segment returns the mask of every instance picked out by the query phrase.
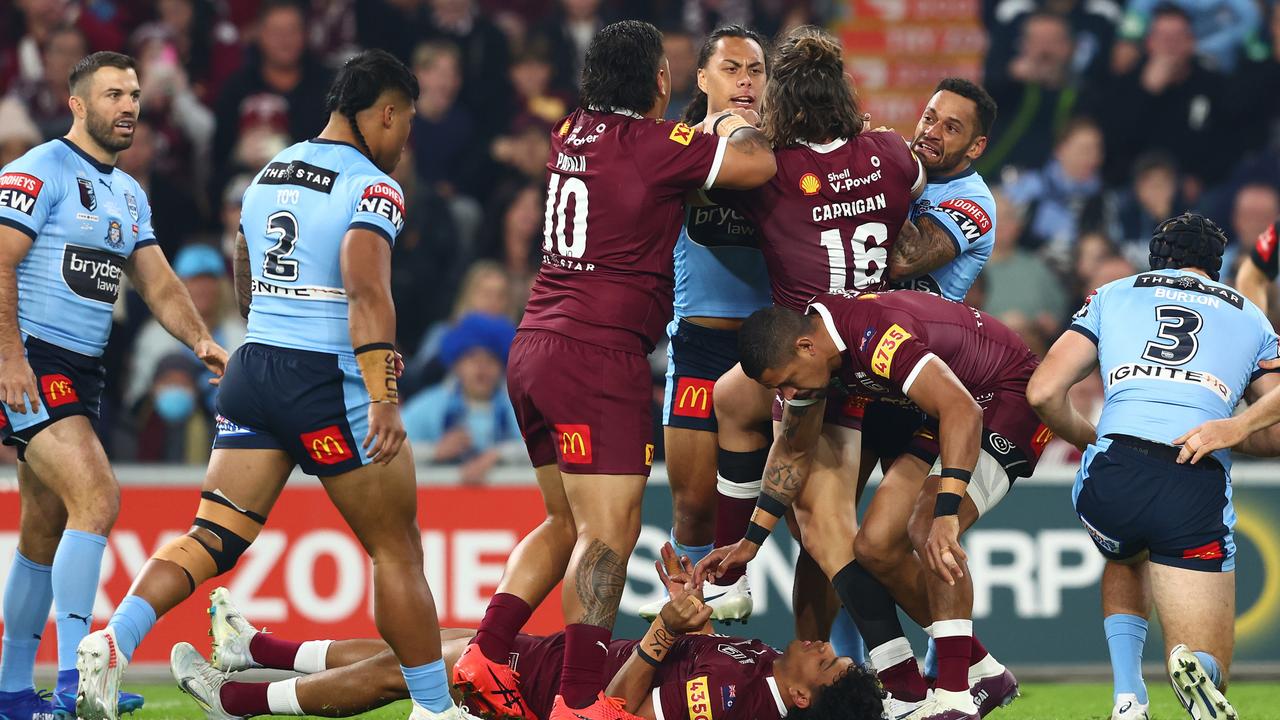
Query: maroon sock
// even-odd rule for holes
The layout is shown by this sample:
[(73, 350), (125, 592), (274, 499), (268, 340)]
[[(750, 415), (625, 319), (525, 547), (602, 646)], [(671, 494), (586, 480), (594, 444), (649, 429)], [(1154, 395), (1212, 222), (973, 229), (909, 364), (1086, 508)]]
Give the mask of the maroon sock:
[(224, 710), (229, 714), (235, 716), (242, 716), (267, 715), (271, 714), (268, 701), (268, 682), (243, 682), (229, 681), (222, 686), (220, 692), (220, 700)]
[(935, 687), (939, 689), (958, 692), (968, 691), (968, 671), (973, 643), (972, 636), (961, 636), (935, 637), (938, 671), (938, 675)]
[(563, 667), (560, 683), (560, 693), (570, 709), (581, 709), (593, 704), (605, 687), (604, 668), (608, 655), (607, 648), (611, 639), (611, 630), (588, 624), (570, 624), (565, 628)]
[(489, 604), (483, 619), (472, 642), (478, 645), (484, 656), (493, 662), (504, 664), (508, 662), (513, 642), (516, 636), (531, 616), (533, 610), (528, 603), (516, 595), (505, 593), (499, 593), (494, 595)]
[(987, 650), (975, 635), (971, 639), (970, 661), (969, 662), (970, 666), (975, 665), (989, 654)]
[(927, 694), (928, 687), (920, 673), (916, 659), (912, 657), (877, 673), (883, 687), (897, 699), (908, 702), (918, 702), (924, 700)]
[[(723, 547), (732, 545), (743, 539), (756, 505), (756, 497), (738, 498), (718, 493), (715, 547)], [(765, 468), (769, 450), (768, 446), (757, 450), (746, 452), (736, 452), (720, 449), (718, 453), (718, 482), (729, 484), (758, 484)], [(727, 586), (736, 583), (745, 573), (745, 567), (729, 572), (715, 581), (718, 586)]]
[(268, 668), (287, 670), (293, 670), (296, 656), (303, 643), (282, 639), (263, 632), (257, 632), (251, 639), (249, 645), (250, 655), (255, 662)]

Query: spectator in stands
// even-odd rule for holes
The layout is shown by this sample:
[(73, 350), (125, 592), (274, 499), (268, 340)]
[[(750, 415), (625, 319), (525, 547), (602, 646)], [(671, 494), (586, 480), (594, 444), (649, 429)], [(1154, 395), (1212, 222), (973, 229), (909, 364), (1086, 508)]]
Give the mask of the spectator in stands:
[[(1215, 70), (1228, 73), (1233, 70), (1243, 45), (1259, 30), (1261, 17), (1255, 0), (1173, 0), (1174, 4), (1187, 16), (1192, 29), (1197, 50)], [(1120, 28), (1121, 41), (1117, 43), (1113, 56), (1113, 67), (1119, 72), (1128, 72), (1139, 60), (1138, 44), (1154, 24), (1162, 5), (1170, 0), (1129, 0), (1126, 14)]]
[(62, 25), (48, 31), (47, 37), (41, 53), (43, 72), (37, 79), (21, 78), (16, 82), (10, 92), (25, 108), (45, 141), (64, 135), (70, 129), (72, 117), (68, 102), (70, 96), (69, 81), (70, 72), (74, 65), (88, 53), (88, 47), (83, 32), (74, 25)]
[(1230, 223), (1229, 244), (1223, 258), (1221, 276), (1228, 280), (1235, 277), (1238, 259), (1249, 255), (1259, 235), (1272, 225), (1280, 214), (1280, 194), (1275, 186), (1261, 183), (1252, 183), (1242, 186), (1236, 193)]
[(224, 83), (240, 66), (242, 59), (241, 39), (235, 26), (219, 13), (213, 0), (158, 0), (154, 3), (156, 11), (156, 19), (141, 26), (134, 32), (131, 44), (138, 48), (138, 38), (162, 38), (169, 43), (176, 54), (175, 63), (182, 71), (184, 83), (203, 105), (212, 106), (216, 101)]
[(1166, 3), (1158, 6), (1153, 12), (1145, 42), (1146, 54), (1138, 66), (1115, 80), (1106, 92), (1104, 130), (1112, 151), (1108, 158), (1108, 177), (1115, 184), (1121, 183), (1137, 156), (1148, 150), (1161, 149), (1178, 156), (1184, 173), (1184, 196), (1195, 202), (1205, 183), (1215, 181), (1230, 162), (1229, 152), (1233, 145), (1228, 132), (1212, 133), (1223, 81), (1221, 76), (1205, 67), (1195, 54), (1196, 46), (1190, 16), (1178, 6)]
[(517, 114), (526, 114), (539, 118), (549, 126), (568, 115), (573, 105), (573, 95), (553, 89), (551, 84), (553, 67), (544, 48), (533, 45), (514, 56), (510, 72), (511, 81), (517, 97)]
[(1226, 103), (1229, 119), (1226, 125), (1238, 142), (1238, 149), (1233, 155), (1257, 154), (1263, 148), (1280, 146), (1280, 93), (1269, 91), (1280, 86), (1280, 8), (1274, 5), (1264, 37), (1251, 44), (1248, 52), (1242, 54), (1241, 61), (1230, 78), (1230, 90), (1226, 95)]
[(506, 36), (490, 21), (478, 12), (473, 0), (427, 0), (429, 11), (425, 30), (427, 38), (448, 40), (457, 45), (460, 51), (462, 84), (459, 98), (471, 110), (479, 142), (485, 144), (505, 129), (507, 120), (511, 117), (512, 92), (508, 76), (510, 54)]
[(698, 67), (698, 42), (690, 33), (679, 30), (668, 30), (663, 33), (663, 48), (669, 63), (670, 76), (670, 100), (666, 117), (671, 120), (680, 120), (683, 116), (684, 111), (697, 91), (695, 80)]
[(477, 140), (473, 116), (470, 110), (457, 102), (462, 80), (458, 47), (447, 41), (431, 41), (419, 45), (413, 54), (412, 66), (421, 88), (411, 134), (418, 179), (444, 197), (483, 191), (487, 183), (481, 180), (487, 161), (474, 145)]
[(426, 32), (426, 11), (423, 0), (360, 0), (354, 3), (357, 45), (364, 47), (378, 47), (389, 51), (407, 64), (411, 64), (413, 54)]
[(196, 183), (178, 167), (176, 175), (162, 173), (157, 166), (157, 159), (171, 153), (168, 139), (156, 132), (153, 124), (144, 115), (137, 121), (132, 146), (120, 154), (117, 167), (131, 175), (146, 193), (152, 210), (152, 223), (159, 243), (168, 257), (173, 258), (188, 237), (203, 230), (205, 223), (201, 220), (206, 216), (192, 191)]
[(220, 200), (220, 235), (219, 248), (228, 263), (234, 259), (235, 239), (239, 230), (242, 201), (244, 195), (254, 176), (246, 173), (236, 176), (224, 186)]
[[(494, 198), (508, 196), (516, 189), (530, 182), (546, 183), (546, 164), (550, 149), (549, 126), (538, 118), (527, 114), (513, 118), (510, 131), (494, 140), (491, 149), (491, 156), (500, 166)], [(499, 216), (503, 208), (494, 208), (494, 216)]]
[(1176, 160), (1171, 154), (1158, 150), (1143, 154), (1135, 161), (1131, 175), (1132, 179), (1130, 186), (1117, 191), (1110, 198), (1112, 225), (1122, 253), (1135, 263), (1147, 255), (1151, 233), (1158, 223), (1178, 213), (1176, 209), (1184, 207), (1180, 197)]
[(406, 358), (406, 368), (400, 384), (406, 392), (434, 383), (441, 377), (446, 367), (439, 362), (443, 338), (465, 315), (476, 313), (511, 319), (513, 315), (511, 283), (501, 264), (490, 260), (481, 260), (473, 263), (466, 272), (461, 282), (459, 292), (449, 317), (433, 324), (424, 335), (422, 340), (413, 353)]
[(983, 21), (988, 31), (989, 41), (985, 61), (985, 76), (987, 87), (1000, 84), (1014, 55), (1018, 53), (1022, 27), (1026, 19), (1042, 12), (1054, 14), (1064, 17), (1074, 32), (1075, 46), (1071, 64), (1075, 74), (1092, 82), (1109, 72), (1110, 56), (1118, 25), (1123, 13), (1123, 3), (1116, 0), (1048, 0), (1036, 3), (1023, 0), (996, 0), (983, 3)]
[(504, 372), (509, 348), (515, 334), (515, 326), (506, 318), (477, 314), (463, 317), (442, 340), (441, 358), (450, 371), (443, 381), (417, 394), (406, 403), (403, 413), (404, 425), (409, 440), (417, 445), (420, 456), (433, 462), (460, 466), (464, 484), (480, 484), (491, 468), (503, 459), (518, 461), (526, 457), (513, 410), (505, 389)]
[[(11, 90), (9, 83), (37, 83), (48, 76), (46, 54), (54, 32), (67, 25), (79, 29), (88, 51), (117, 50), (123, 46), (124, 35), (111, 19), (100, 19), (96, 13), (82, 11), (79, 3), (66, 0), (17, 0), (13, 4), (18, 11), (20, 22), (4, 23), (11, 26), (16, 36), (13, 44), (0, 51), (0, 90)], [(0, 3), (0, 14), (6, 7), (11, 3)], [(13, 20), (12, 15), (7, 18), (0, 15), (0, 20)], [(67, 77), (65, 73), (60, 76), (65, 85)], [(5, 26), (0, 32), (11, 29)]]
[(204, 383), (199, 374), (204, 369), (188, 354), (176, 353), (162, 356), (154, 367), (153, 373), (146, 378), (146, 392), (128, 414), (125, 422), (116, 427), (113, 457), (124, 461), (205, 464), (209, 457), (215, 428), (212, 411), (200, 401)]
[(600, 28), (607, 24), (607, 20), (601, 12), (601, 0), (559, 0), (556, 9), (535, 34), (552, 52), (551, 59), (555, 74), (552, 82), (556, 88), (572, 97), (577, 98), (579, 80), (588, 44)]
[[(174, 259), (173, 268), (186, 287), (196, 308), (217, 342), (230, 351), (242, 344), (245, 334), (245, 324), (235, 309), (224, 257), (210, 245), (192, 244), (179, 251)], [(181, 343), (171, 337), (152, 317), (144, 324), (134, 343), (124, 401), (125, 407), (133, 407), (146, 392), (163, 358), (176, 354), (187, 358), (196, 370), (209, 377)], [(201, 380), (197, 394), (201, 405), (211, 412), (213, 407), (214, 388)]]
[(40, 131), (32, 121), (23, 104), (16, 97), (8, 96), (0, 99), (0, 167), (4, 166), (43, 141)]
[(1022, 24), (1018, 54), (1010, 60), (1006, 71), (987, 86), (1006, 121), (992, 144), (977, 163), (978, 171), (990, 177), (1007, 164), (1024, 169), (1041, 167), (1050, 158), (1054, 137), (1058, 136), (1081, 104), (1082, 88), (1071, 64), (1075, 47), (1070, 26), (1065, 17), (1045, 12), (1028, 15)]
[(307, 29), (309, 50), (328, 67), (337, 69), (346, 59), (359, 52), (356, 0), (312, 0), (310, 6), (310, 18)]
[(987, 279), (984, 310), (1005, 321), (1035, 328), (1040, 338), (1055, 337), (1067, 309), (1067, 297), (1062, 288), (1062, 281), (1037, 254), (1019, 246), (1019, 238), (1024, 228), (1023, 209), (1011, 201), (1004, 191), (997, 189), (993, 191), (996, 202), (997, 225), (992, 254), (983, 271)]
[(501, 247), (503, 262), (515, 292), (513, 307), (523, 308), (527, 302), (529, 293), (541, 262), (540, 250), (546, 190), (540, 183), (530, 183), (517, 189), (502, 218), (502, 231)]
[(298, 0), (264, 0), (256, 29), (254, 52), (249, 55), (246, 65), (227, 81), (216, 107), (217, 126), (213, 146), (215, 177), (214, 187), (221, 187), (234, 172), (237, 158), (243, 169), (256, 172), (282, 145), (312, 137), (322, 128), (327, 116), (323, 108), (331, 73), (310, 56), (306, 49), (304, 8)]
[[(1072, 281), (1080, 302), (1100, 285), (1095, 281), (1104, 267), (1116, 260), (1121, 260), (1133, 267), (1140, 266), (1125, 259), (1107, 236), (1098, 232), (1082, 234), (1075, 246)], [(1145, 261), (1141, 266), (1145, 268)]]
[(1102, 221), (1102, 184), (1101, 169), (1104, 157), (1103, 135), (1097, 125), (1091, 119), (1080, 117), (1067, 124), (1054, 147), (1053, 158), (1041, 169), (1018, 174), (1016, 181), (1006, 188), (1010, 200), (1026, 208), (1026, 232), (1022, 240), (1025, 246), (1040, 250), (1055, 262), (1063, 263), (1070, 253), (1071, 245), (1081, 231), (1097, 227)]

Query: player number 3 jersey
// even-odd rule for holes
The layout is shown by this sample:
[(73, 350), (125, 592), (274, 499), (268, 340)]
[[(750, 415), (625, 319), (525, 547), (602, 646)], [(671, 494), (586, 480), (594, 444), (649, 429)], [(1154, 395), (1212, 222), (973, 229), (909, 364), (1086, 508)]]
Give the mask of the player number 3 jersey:
[(393, 244), (404, 224), (404, 202), (401, 187), (351, 144), (314, 138), (282, 150), (256, 177), (244, 194), (240, 230), (247, 242), (253, 292), (246, 341), (283, 347), (340, 354), (352, 354), (348, 322), (348, 306), (340, 266), (341, 242), (349, 229), (369, 230)]

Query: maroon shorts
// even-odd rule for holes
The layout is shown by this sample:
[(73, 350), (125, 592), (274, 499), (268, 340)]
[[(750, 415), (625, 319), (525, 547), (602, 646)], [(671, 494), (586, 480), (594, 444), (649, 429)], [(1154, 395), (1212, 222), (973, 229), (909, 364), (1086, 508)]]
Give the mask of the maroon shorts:
[(578, 474), (649, 475), (653, 458), (653, 384), (646, 356), (604, 348), (545, 330), (519, 330), (511, 347), (507, 377), (509, 396), (534, 468), (557, 463), (562, 472)]
[[(860, 395), (848, 395), (835, 390), (828, 392), (824, 414), (824, 425), (835, 425), (856, 430), (861, 430), (863, 417), (867, 405), (872, 402), (871, 398)], [(772, 411), (773, 422), (781, 422), (783, 414), (784, 401), (780, 395), (775, 395)]]
[[(564, 631), (546, 636), (518, 634), (513, 644), (508, 665), (519, 674), (518, 686), (530, 709), (540, 718), (549, 718), (555, 697), (559, 693), (564, 651)], [(605, 664), (605, 680), (607, 684), (631, 655), (638, 641), (614, 639), (610, 642)]]
[[(1000, 392), (981, 395), (976, 399), (983, 412), (982, 448), (1000, 462), (1011, 481), (1021, 477), (1030, 477), (1045, 446), (1054, 434), (1043, 424), (1022, 393)], [(939, 453), (937, 434), (937, 421), (931, 418), (913, 436), (907, 451), (930, 464), (934, 463)]]

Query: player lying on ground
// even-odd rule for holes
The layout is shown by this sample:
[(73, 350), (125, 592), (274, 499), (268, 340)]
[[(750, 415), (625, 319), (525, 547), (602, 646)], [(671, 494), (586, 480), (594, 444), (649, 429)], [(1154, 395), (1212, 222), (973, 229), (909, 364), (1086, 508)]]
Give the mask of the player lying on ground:
[[(1053, 345), (1028, 388), (1028, 396), (1051, 429), (1085, 452), (1072, 494), (1076, 513), (1107, 562), (1102, 584), (1103, 613), (1115, 679), (1115, 720), (1147, 718), (1147, 692), (1141, 676), (1141, 657), (1152, 599), (1162, 623), (1169, 674), (1177, 697), (1194, 719), (1237, 717), (1225, 696), (1234, 642), (1235, 602), (1235, 554), (1228, 443), (1217, 436), (1242, 397), (1268, 396), (1245, 413), (1244, 427), (1271, 414), (1280, 377), (1265, 370), (1277, 356), (1277, 338), (1266, 316), (1239, 292), (1217, 281), (1227, 238), (1211, 220), (1189, 213), (1162, 222), (1150, 240), (1150, 271), (1098, 287), (1078, 312), (1068, 331)], [(1096, 430), (1069, 402), (1068, 390), (1097, 369), (1102, 372), (1106, 402)], [(1275, 450), (1266, 434), (1250, 435), (1240, 449), (1251, 452)], [(1197, 464), (1180, 464), (1179, 459), (1199, 459)]]
[[(972, 584), (957, 537), (1003, 498), (1015, 478), (1032, 474), (1043, 430), (1022, 391), (1038, 361), (1013, 331), (981, 312), (930, 293), (902, 290), (877, 293), (819, 295), (804, 314), (778, 307), (757, 312), (744, 324), (740, 338), (744, 372), (788, 399), (782, 430), (773, 446), (758, 507), (747, 536), (734, 547), (715, 550), (698, 567), (699, 577), (750, 561), (774, 525), (794, 502), (803, 536), (813, 523), (826, 522), (831, 509), (806, 507), (809, 468), (814, 462), (815, 442), (833, 375), (847, 391), (916, 405), (937, 422), (923, 439), (937, 438), (931, 451), (941, 456), (918, 496), (878, 492), (868, 515), (896, 523), (900, 563), (927, 561), (931, 573), (910, 573), (911, 588), (899, 589), (898, 595), (917, 599), (907, 610), (937, 640), (940, 663), (936, 690), (911, 717), (948, 720), (973, 719), (1016, 697), (1016, 681), (971, 634)], [(879, 660), (880, 677), (895, 700), (924, 701), (925, 687), (892, 605), (881, 616), (868, 612), (868, 595), (888, 596), (886, 590), (851, 562), (833, 576), (833, 583), (872, 649), (892, 642), (897, 656)]]
[[(670, 577), (659, 562), (658, 573), (672, 596), (644, 640), (612, 640), (603, 664), (609, 695), (618, 697), (626, 710), (646, 719), (712, 717), (722, 720), (771, 720), (805, 718), (880, 719), (884, 696), (872, 674), (846, 657), (837, 657), (827, 643), (792, 642), (782, 653), (757, 640), (707, 634), (711, 609), (690, 599), (696, 596), (690, 578), (692, 566), (685, 558), (683, 571)], [(212, 631), (215, 647), (213, 664), (206, 663), (188, 643), (175, 646), (171, 662), (176, 681), (204, 707), (211, 720), (267, 714), (341, 717), (363, 712), (407, 696), (395, 659), (381, 640), (364, 640), (292, 642), (256, 631), (233, 607), (224, 588), (212, 593)], [(564, 649), (564, 632), (546, 636), (518, 635), (511, 651), (511, 665), (519, 675), (518, 687), (536, 718), (547, 718), (558, 690)], [(304, 677), (269, 683), (229, 682), (224, 674), (252, 667), (267, 667), (308, 673)], [(475, 631), (444, 629), (444, 658), (451, 666), (462, 653)], [(668, 545), (662, 554), (669, 563), (676, 557)]]

